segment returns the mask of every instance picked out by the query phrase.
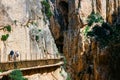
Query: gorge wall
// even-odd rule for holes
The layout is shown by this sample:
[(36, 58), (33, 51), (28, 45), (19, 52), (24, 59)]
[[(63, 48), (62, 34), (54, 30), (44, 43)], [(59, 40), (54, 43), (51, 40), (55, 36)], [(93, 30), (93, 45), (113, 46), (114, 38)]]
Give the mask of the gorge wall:
[[(53, 35), (56, 41), (59, 51), (63, 52), (65, 56), (67, 61), (67, 65), (66, 68), (68, 73), (70, 73), (72, 80), (119, 80), (119, 76), (117, 76), (119, 73), (120, 68), (118, 68), (120, 60), (118, 60), (120, 51), (119, 50), (120, 48), (119, 43), (118, 41), (117, 45), (113, 43), (112, 45), (108, 45), (105, 47), (100, 49), (99, 42), (92, 38), (88, 39), (87, 40), (83, 32), (87, 23), (86, 21), (88, 16), (93, 12), (98, 13), (101, 15), (104, 20), (104, 22), (106, 22), (112, 25), (117, 24), (119, 27), (120, 5), (120, 1), (118, 0), (56, 0), (54, 3), (54, 7), (55, 7), (54, 11), (54, 15), (51, 19), (51, 28), (50, 26)], [(113, 57), (113, 54), (118, 55), (115, 57)]]
[[(119, 56), (120, 50), (120, 40), (115, 40), (116, 44), (112, 43), (103, 48), (101, 48), (99, 42), (93, 38), (88, 38), (84, 35), (84, 31), (86, 27), (87, 23), (87, 19), (89, 15), (93, 12), (98, 13), (101, 15), (104, 20), (104, 22), (108, 23), (111, 25), (115, 25), (120, 26), (119, 21), (120, 23), (120, 0), (45, 0), (49, 3), (50, 7), (51, 12), (52, 10), (52, 15), (49, 20), (46, 15), (44, 11), (44, 6), (40, 2), (44, 0), (0, 0), (0, 38), (3, 35), (9, 34), (8, 40), (4, 41), (0, 40), (0, 62), (4, 62), (8, 61), (8, 55), (11, 50), (18, 51), (20, 52), (20, 56), (19, 59), (22, 60), (30, 60), (39, 59), (43, 54), (48, 53), (53, 54), (57, 54), (59, 49), (60, 54), (61, 52), (66, 58), (67, 63), (66, 65), (66, 69), (67, 71), (70, 75), (72, 80), (119, 80), (120, 69), (119, 67), (120, 59), (119, 61), (120, 54)], [(3, 27), (9, 25), (10, 25), (12, 29), (10, 33), (3, 29)], [(116, 38), (120, 37), (118, 34), (118, 37), (114, 37)], [(37, 53), (40, 56), (36, 56)]]

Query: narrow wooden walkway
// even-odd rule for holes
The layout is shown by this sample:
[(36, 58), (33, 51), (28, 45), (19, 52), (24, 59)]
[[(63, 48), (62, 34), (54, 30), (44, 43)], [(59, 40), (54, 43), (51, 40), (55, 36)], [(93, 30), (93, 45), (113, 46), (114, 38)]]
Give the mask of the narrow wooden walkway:
[(55, 64), (61, 61), (62, 61), (63, 57), (61, 57), (61, 56), (57, 58), (45, 59), (31, 60), (17, 61), (8, 62), (4, 62), (0, 63), (0, 69), (3, 71), (7, 71), (13, 69), (27, 68), (29, 67), (40, 66), (48, 65)]
[[(24, 71), (37, 69), (47, 68), (60, 66), (64, 64), (63, 62), (59, 62), (55, 64), (46, 65), (42, 66), (37, 66), (25, 68), (20, 68), (19, 70), (23, 71), (22, 72)], [(14, 70), (10, 70), (0, 73), (0, 76), (4, 76), (9, 74), (13, 71), (15, 70), (13, 69)], [(25, 73), (23, 73), (23, 74), (24, 74)]]
[(2, 78), (2, 76), (6, 76), (12, 72), (13, 70), (17, 69), (21, 70), (24, 76), (27, 75), (31, 75), (37, 73), (42, 73), (47, 71), (48, 72), (53, 71), (58, 68), (62, 65), (64, 64), (63, 59), (65, 57), (61, 56), (60, 57), (49, 59), (45, 59), (35, 60), (17, 61), (4, 62), (0, 63), (0, 69), (4, 72), (0, 73), (0, 77)]

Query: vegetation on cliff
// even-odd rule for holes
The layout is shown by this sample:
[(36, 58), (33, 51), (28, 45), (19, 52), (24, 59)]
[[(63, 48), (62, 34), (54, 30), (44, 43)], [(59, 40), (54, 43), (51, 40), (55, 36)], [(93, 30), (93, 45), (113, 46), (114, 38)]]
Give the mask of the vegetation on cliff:
[(96, 13), (98, 14), (93, 13), (89, 16), (88, 17), (88, 21), (87, 19), (88, 24), (85, 29), (84, 34), (88, 37), (94, 37), (97, 42), (98, 40), (98, 44), (99, 43), (101, 48), (103, 48), (111, 44), (117, 44), (115, 43), (120, 41), (120, 36), (119, 32), (120, 34), (120, 29), (118, 25), (110, 25), (109, 23), (105, 22), (104, 21), (102, 17), (101, 18), (100, 14)]
[(6, 35), (2, 35), (1, 39), (2, 41), (6, 41), (8, 39), (9, 35), (10, 34), (4, 34)]
[[(11, 32), (11, 26), (9, 25), (5, 26), (4, 27), (0, 29), (1, 30), (9, 32)], [(4, 41), (6, 41), (8, 39), (9, 35), (10, 34), (5, 34), (1, 36), (1, 40)]]
[(44, 11), (48, 19), (50, 19), (50, 18), (52, 15), (52, 13), (50, 9), (50, 4), (45, 0), (41, 2), (44, 8)]
[(22, 72), (19, 70), (15, 70), (13, 71), (9, 74), (10, 80), (26, 80), (28, 79), (24, 78)]

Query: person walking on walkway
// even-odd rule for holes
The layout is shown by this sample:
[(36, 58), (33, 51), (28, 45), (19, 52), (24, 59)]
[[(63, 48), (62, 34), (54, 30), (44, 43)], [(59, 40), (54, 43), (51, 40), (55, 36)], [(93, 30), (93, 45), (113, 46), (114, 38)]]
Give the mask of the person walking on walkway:
[(12, 49), (9, 54), (9, 60), (12, 61), (14, 60), (14, 51)]

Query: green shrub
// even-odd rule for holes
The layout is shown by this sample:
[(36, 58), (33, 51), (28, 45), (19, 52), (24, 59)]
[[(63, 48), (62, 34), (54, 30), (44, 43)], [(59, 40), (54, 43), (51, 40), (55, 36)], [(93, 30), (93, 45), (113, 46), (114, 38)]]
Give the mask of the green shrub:
[(16, 70), (12, 71), (9, 75), (10, 79), (13, 80), (26, 80), (28, 79), (24, 78), (22, 72), (19, 70)]
[(49, 20), (52, 15), (52, 13), (50, 9), (48, 9), (47, 13), (46, 11), (46, 16), (47, 16)]
[(36, 37), (36, 41), (38, 41), (39, 40), (39, 36), (37, 35)]
[(107, 31), (108, 31), (110, 30), (103, 27), (104, 26), (95, 25), (92, 29), (92, 30), (87, 33), (87, 36), (92, 37), (93, 37), (97, 40), (95, 41), (98, 41), (100, 45), (99, 47), (103, 48), (108, 45), (109, 41), (109, 37), (112, 35), (108, 34), (107, 35)]
[(52, 15), (53, 15), (50, 9), (50, 7), (49, 3), (45, 0), (41, 2), (45, 9), (45, 13), (48, 18), (49, 20)]
[[(109, 23), (105, 22), (104, 21), (101, 15), (97, 13), (91, 13), (88, 17), (87, 21), (88, 25), (85, 27), (84, 34), (85, 36), (94, 37), (95, 38), (98, 43), (99, 41), (100, 46), (98, 47), (103, 48), (104, 48), (109, 45), (114, 44), (112, 45), (119, 43), (120, 43), (120, 26), (119, 28), (120, 25), (119, 24), (115, 24), (115, 26), (113, 23), (112, 27)], [(102, 25), (97, 25), (97, 24), (90, 29), (92, 30), (89, 30), (90, 28), (94, 23), (99, 23)]]
[(85, 28), (84, 33), (84, 35), (88, 35), (86, 34), (89, 32), (90, 26), (87, 25)]
[[(87, 23), (89, 25), (86, 26), (84, 31), (84, 35), (87, 36), (88, 32), (90, 35), (91, 33), (89, 30), (91, 26), (95, 23), (101, 23), (101, 25), (104, 21), (102, 17), (99, 13), (95, 13), (93, 12), (88, 16)], [(92, 33), (92, 35), (93, 35), (93, 34)]]
[(112, 26), (109, 24), (104, 22), (104, 24), (103, 22), (101, 26), (99, 25), (95, 25), (92, 29), (91, 31), (88, 31), (87, 36), (92, 37), (94, 37), (95, 38), (98, 43), (99, 41), (100, 46), (98, 47), (103, 48), (105, 48), (107, 46), (116, 44), (120, 43), (120, 29), (119, 25), (112, 25)]
[(45, 8), (49, 9), (50, 7), (49, 3), (45, 0), (44, 0), (41, 2), (45, 7)]
[[(107, 35), (107, 31), (113, 32), (112, 31), (112, 29), (110, 29), (111, 27), (109, 24), (105, 23), (102, 17), (99, 13), (93, 13), (95, 12), (91, 13), (88, 17), (87, 21), (88, 25), (86, 27), (84, 31), (84, 35), (86, 36), (93, 37), (100, 43), (100, 47), (103, 48), (107, 45), (108, 45), (110, 36), (109, 32)], [(97, 25), (97, 24), (94, 26), (93, 26), (91, 30), (89, 30), (90, 28), (94, 23), (100, 23), (102, 25)]]
[(2, 41), (6, 41), (8, 39), (9, 35), (10, 34), (5, 34), (7, 35), (2, 35), (1, 39)]
[[(11, 32), (11, 27), (12, 26), (8, 25), (6, 26), (5, 26), (2, 28), (0, 30)], [(7, 35), (2, 35), (1, 38), (2, 41), (6, 41), (8, 39), (9, 35), (10, 34), (5, 34)]]
[(99, 13), (91, 13), (88, 17), (87, 21), (88, 25), (88, 26), (92, 26), (93, 23), (99, 23), (97, 22), (102, 23), (104, 22), (104, 21), (102, 17)]
[(4, 25), (4, 29), (5, 29), (9, 32), (11, 32), (11, 26), (9, 25), (5, 26)]

